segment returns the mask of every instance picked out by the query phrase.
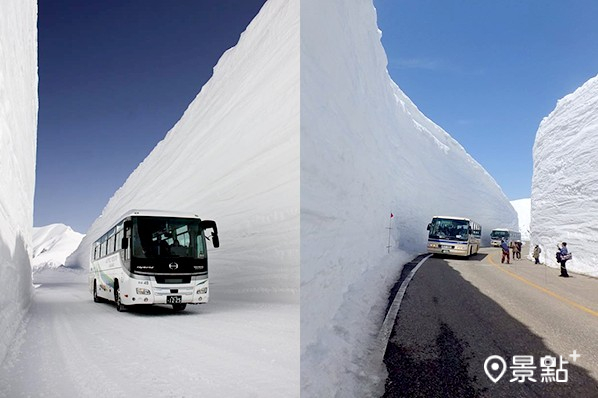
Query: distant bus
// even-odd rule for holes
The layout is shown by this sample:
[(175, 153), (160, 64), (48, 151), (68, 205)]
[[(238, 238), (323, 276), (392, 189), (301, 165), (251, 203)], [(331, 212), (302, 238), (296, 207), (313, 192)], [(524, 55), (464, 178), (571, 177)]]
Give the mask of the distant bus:
[(521, 241), (521, 234), (520, 232), (502, 228), (496, 228), (498, 229), (493, 229), (490, 235), (491, 241), (491, 246), (500, 246), (502, 239), (506, 239), (505, 240), (508, 244), (512, 241)]
[(132, 210), (124, 215), (119, 222), (103, 234), (91, 247), (89, 286), (95, 302), (99, 302), (103, 299), (115, 302), (117, 311), (124, 311), (128, 305), (141, 304), (171, 304), (175, 311), (183, 311), (187, 304), (199, 304), (209, 302), (208, 262), (205, 230), (212, 229), (211, 238), (214, 247), (220, 247), (216, 223), (210, 220), (201, 220), (196, 214), (177, 214), (168, 212), (141, 210)]
[(455, 217), (446, 217), (434, 216), (431, 222), (427, 225), (428, 232), (428, 243), (427, 248), (429, 253), (440, 254), (447, 254), (461, 256), (470, 256), (477, 253), (480, 247), (481, 234), (482, 230), (481, 226), (477, 223), (467, 218)]

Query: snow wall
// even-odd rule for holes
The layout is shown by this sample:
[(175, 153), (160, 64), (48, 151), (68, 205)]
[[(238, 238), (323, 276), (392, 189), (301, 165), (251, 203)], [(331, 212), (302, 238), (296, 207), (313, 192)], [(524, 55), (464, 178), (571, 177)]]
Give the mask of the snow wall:
[(598, 277), (598, 174), (598, 75), (588, 81), (574, 92), (559, 100), (554, 110), (540, 123), (533, 148), (533, 167), (531, 209), (531, 246), (539, 244), (542, 249), (541, 261), (550, 266), (557, 267), (555, 256), (558, 243), (567, 242), (569, 251), (573, 253), (573, 259), (567, 262), (567, 268), (573, 271)]
[[(368, 358), (381, 324), (390, 285), (395, 282), (403, 262), (426, 250), (427, 225), (435, 214), (470, 217), (482, 224), (484, 240), (488, 243), (490, 230), (497, 227), (518, 228), (517, 214), (493, 178), (450, 135), (423, 115), (391, 79), (387, 71), (387, 60), (377, 25), (375, 9), (371, 0), (302, 0), (301, 5), (301, 358), (302, 396), (381, 396), (385, 379)], [(387, 252), (389, 224), (391, 228), (391, 251)]]
[(37, 118), (38, 105), (37, 44), (37, 2), (29, 0), (3, 0), (0, 4), (0, 363), (3, 361), (10, 343), (30, 302), (32, 288), (30, 259), (35, 177)]
[(518, 214), (519, 230), (521, 233), (522, 241), (529, 242), (530, 238), (530, 228), (531, 206), (531, 198), (525, 198), (523, 199), (515, 200), (511, 201), (511, 204), (517, 213)]
[(214, 69), (213, 75), (176, 124), (112, 197), (97, 220), (93, 223), (76, 252), (67, 259), (67, 266), (88, 269), (90, 245), (114, 224), (127, 209), (159, 209), (194, 212), (204, 219), (214, 219), (218, 224), (221, 246), (215, 250), (209, 242), (211, 301), (225, 295), (242, 300), (265, 300), (299, 303), (299, 0), (271, 0), (266, 3), (241, 36), (236, 46), (224, 53)]

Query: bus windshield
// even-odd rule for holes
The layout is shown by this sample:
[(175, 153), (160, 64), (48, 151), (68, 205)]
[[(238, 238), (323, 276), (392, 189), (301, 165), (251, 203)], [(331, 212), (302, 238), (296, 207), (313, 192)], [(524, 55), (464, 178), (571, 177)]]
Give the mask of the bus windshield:
[(200, 227), (200, 220), (195, 219), (160, 217), (146, 217), (140, 216), (132, 218), (132, 251), (133, 257), (140, 258), (173, 258), (177, 257), (190, 258), (205, 258), (206, 254), (205, 238)]
[(494, 239), (509, 238), (509, 231), (501, 231), (495, 230), (491, 232), (491, 238)]
[(469, 224), (467, 220), (444, 219), (440, 218), (434, 218), (430, 225), (429, 234), (429, 238), (444, 239), (448, 239), (462, 241), (467, 241), (469, 238)]

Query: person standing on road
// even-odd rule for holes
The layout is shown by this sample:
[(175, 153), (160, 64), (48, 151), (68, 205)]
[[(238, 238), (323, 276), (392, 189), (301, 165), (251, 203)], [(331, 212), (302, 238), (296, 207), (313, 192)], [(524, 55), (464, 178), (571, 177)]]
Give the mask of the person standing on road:
[(516, 241), (511, 241), (509, 245), (511, 247), (512, 251), (512, 259), (514, 260), (517, 258), (518, 248)]
[(517, 253), (517, 259), (521, 259), (522, 243), (522, 242), (518, 240), (518, 241), (515, 242), (515, 246), (517, 250), (516, 255)]
[(505, 263), (505, 257), (506, 259), (507, 264), (510, 264), (510, 253), (509, 246), (506, 242), (504, 238), (503, 237), (501, 244), (502, 252), (501, 263)]
[(541, 251), (540, 247), (536, 244), (533, 251), (533, 256), (535, 260), (535, 264), (539, 264), (539, 258)]
[(562, 242), (562, 247), (557, 246), (559, 250), (560, 254), (560, 260), (561, 272), (560, 277), (569, 277), (568, 273), (566, 269), (566, 261), (571, 258), (568, 251), (567, 244), (566, 242)]

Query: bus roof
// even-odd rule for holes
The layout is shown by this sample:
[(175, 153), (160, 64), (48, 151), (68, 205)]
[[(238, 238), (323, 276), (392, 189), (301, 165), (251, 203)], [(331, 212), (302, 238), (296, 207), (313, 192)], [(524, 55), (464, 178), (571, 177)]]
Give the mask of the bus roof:
[(468, 221), (472, 221), (471, 219), (462, 217), (446, 216), (433, 216), (433, 220), (434, 218), (447, 219), (459, 220)]
[(140, 209), (131, 209), (123, 214), (118, 221), (120, 221), (126, 218), (134, 216), (160, 217), (188, 218), (193, 218), (200, 219), (199, 215), (189, 212), (170, 211), (164, 210)]

